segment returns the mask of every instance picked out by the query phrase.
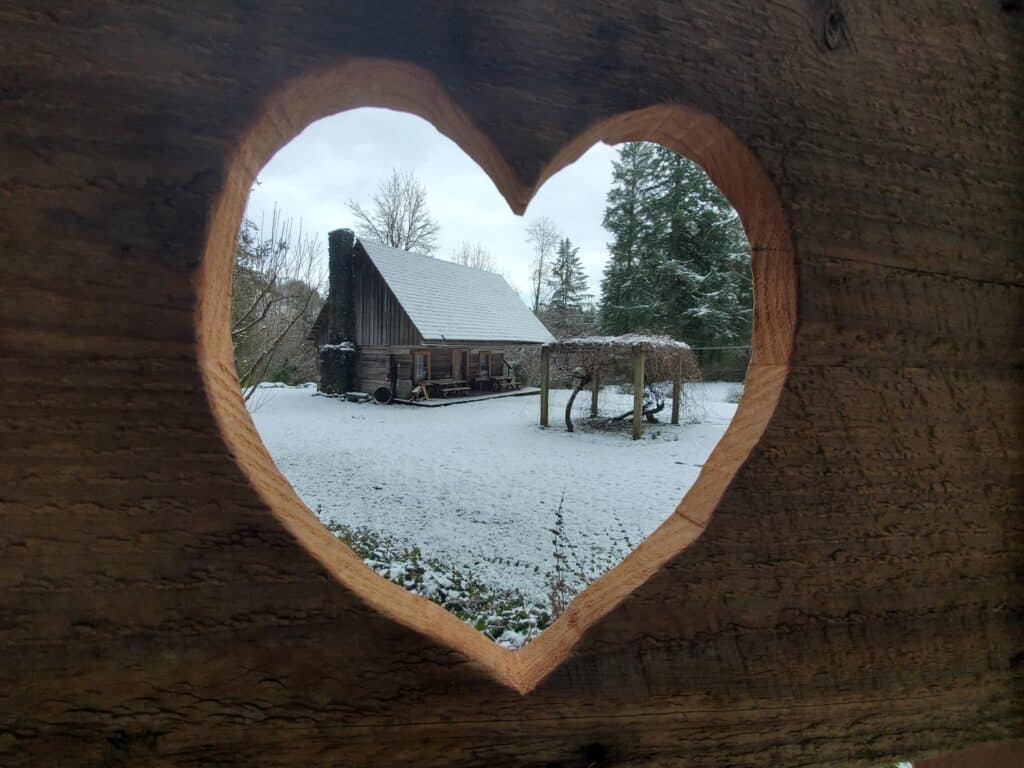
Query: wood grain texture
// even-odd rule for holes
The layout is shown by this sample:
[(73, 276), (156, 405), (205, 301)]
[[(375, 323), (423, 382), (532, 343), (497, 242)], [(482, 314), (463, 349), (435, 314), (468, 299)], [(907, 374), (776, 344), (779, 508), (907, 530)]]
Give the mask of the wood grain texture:
[[(114, 766), (865, 766), (1022, 737), (1022, 386), (1024, 269), (1023, 17), (994, 3), (840, 0), (846, 43), (832, 51), (822, 43), (822, 4), (807, 1), (573, 2), (175, 3), (0, 2), (0, 547), (0, 765)], [(741, 213), (755, 252), (756, 348), (741, 409), (695, 486), (660, 530), (524, 652), (507, 653), (434, 606), (381, 581), (318, 524), (272, 465), (237, 394), (227, 332), (230, 248), (252, 178), (272, 153), (318, 117), (365, 104), (406, 110), (430, 120), (474, 158), (517, 212), (545, 180), (599, 140), (654, 139), (701, 162)]]

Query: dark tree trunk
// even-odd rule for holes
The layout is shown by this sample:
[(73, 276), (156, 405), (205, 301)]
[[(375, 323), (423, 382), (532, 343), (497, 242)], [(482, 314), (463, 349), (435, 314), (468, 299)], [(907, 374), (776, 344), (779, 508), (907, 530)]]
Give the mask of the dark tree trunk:
[[(665, 399), (652, 396), (652, 400), (649, 404), (645, 399), (643, 410), (643, 417), (650, 423), (659, 423), (655, 415), (665, 408)], [(619, 421), (632, 417), (633, 413), (632, 409), (612, 419), (614, 421)]]
[(565, 421), (567, 432), (574, 432), (574, 426), (571, 417), (571, 410), (574, 402), (579, 392), (587, 386), (591, 380), (591, 374), (586, 373), (579, 378), (571, 394), (566, 406), (565, 413)]

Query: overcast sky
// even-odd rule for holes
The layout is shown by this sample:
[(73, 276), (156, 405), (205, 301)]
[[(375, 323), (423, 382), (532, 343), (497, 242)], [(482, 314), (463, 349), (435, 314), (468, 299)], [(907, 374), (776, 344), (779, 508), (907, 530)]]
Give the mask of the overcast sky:
[(368, 206), (372, 192), (395, 168), (413, 171), (426, 187), (429, 210), (440, 226), (438, 257), (448, 259), (461, 241), (480, 242), (494, 257), (500, 269), (524, 298), (528, 293), (531, 252), (525, 240), (525, 228), (535, 219), (547, 215), (577, 246), (588, 274), (590, 291), (597, 299), (610, 236), (601, 226), (606, 196), (611, 184), (611, 164), (618, 151), (601, 143), (547, 182), (537, 194), (523, 217), (515, 216), (483, 171), (451, 141), (417, 116), (380, 109), (359, 109), (328, 117), (313, 124), (275, 155), (259, 174), (245, 214), (258, 223), (265, 212), (268, 221), (275, 202), (285, 215), (302, 220), (303, 230), (318, 232), (326, 256), (327, 232), (342, 227), (355, 228), (347, 203), (350, 199)]

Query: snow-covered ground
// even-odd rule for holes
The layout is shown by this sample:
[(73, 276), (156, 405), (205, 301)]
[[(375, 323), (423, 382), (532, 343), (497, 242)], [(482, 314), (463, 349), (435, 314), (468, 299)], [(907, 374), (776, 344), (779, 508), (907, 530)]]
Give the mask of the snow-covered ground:
[[(725, 400), (736, 384), (688, 384), (683, 425), (645, 424), (644, 440), (632, 441), (626, 424), (620, 431), (590, 431), (578, 424), (589, 412), (589, 393), (581, 393), (574, 408), (578, 431), (567, 434), (561, 421), (568, 390), (552, 391), (552, 429), (539, 427), (537, 396), (507, 398), (435, 408), (351, 403), (315, 395), (315, 388), (262, 387), (254, 398), (253, 419), (272, 457), (304, 502), (324, 520), (366, 527), (420, 548), (425, 557), (435, 557), (466, 569), (485, 584), (519, 588), (527, 597), (544, 600), (547, 574), (554, 566), (552, 529), (560, 506), (571, 566), (594, 578), (615, 564), (671, 514), (727, 427), (737, 406)], [(601, 414), (619, 414), (631, 408), (632, 396), (602, 390)], [(660, 416), (668, 421), (668, 407)]]

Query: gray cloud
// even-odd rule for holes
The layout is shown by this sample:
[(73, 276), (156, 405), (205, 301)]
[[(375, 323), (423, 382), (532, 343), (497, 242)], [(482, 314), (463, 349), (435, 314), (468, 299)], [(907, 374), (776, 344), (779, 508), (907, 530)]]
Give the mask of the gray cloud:
[(425, 121), (412, 115), (379, 109), (360, 109), (326, 118), (310, 126), (275, 155), (258, 176), (259, 183), (251, 192), (246, 215), (257, 221), (265, 214), (268, 219), (275, 202), (285, 215), (302, 220), (304, 232), (316, 232), (325, 243), (327, 231), (354, 225), (346, 203), (351, 199), (365, 203), (379, 182), (395, 168), (414, 171), (427, 188), (429, 209), (440, 225), (438, 258), (449, 258), (461, 241), (480, 242), (493, 254), (501, 269), (520, 292), (527, 293), (531, 256), (525, 240), (525, 228), (532, 219), (548, 215), (578, 247), (589, 277), (591, 292), (597, 296), (607, 253), (608, 233), (601, 227), (606, 195), (611, 183), (611, 161), (617, 156), (614, 148), (599, 144), (542, 186), (523, 218), (514, 215), (482, 170), (454, 144)]

